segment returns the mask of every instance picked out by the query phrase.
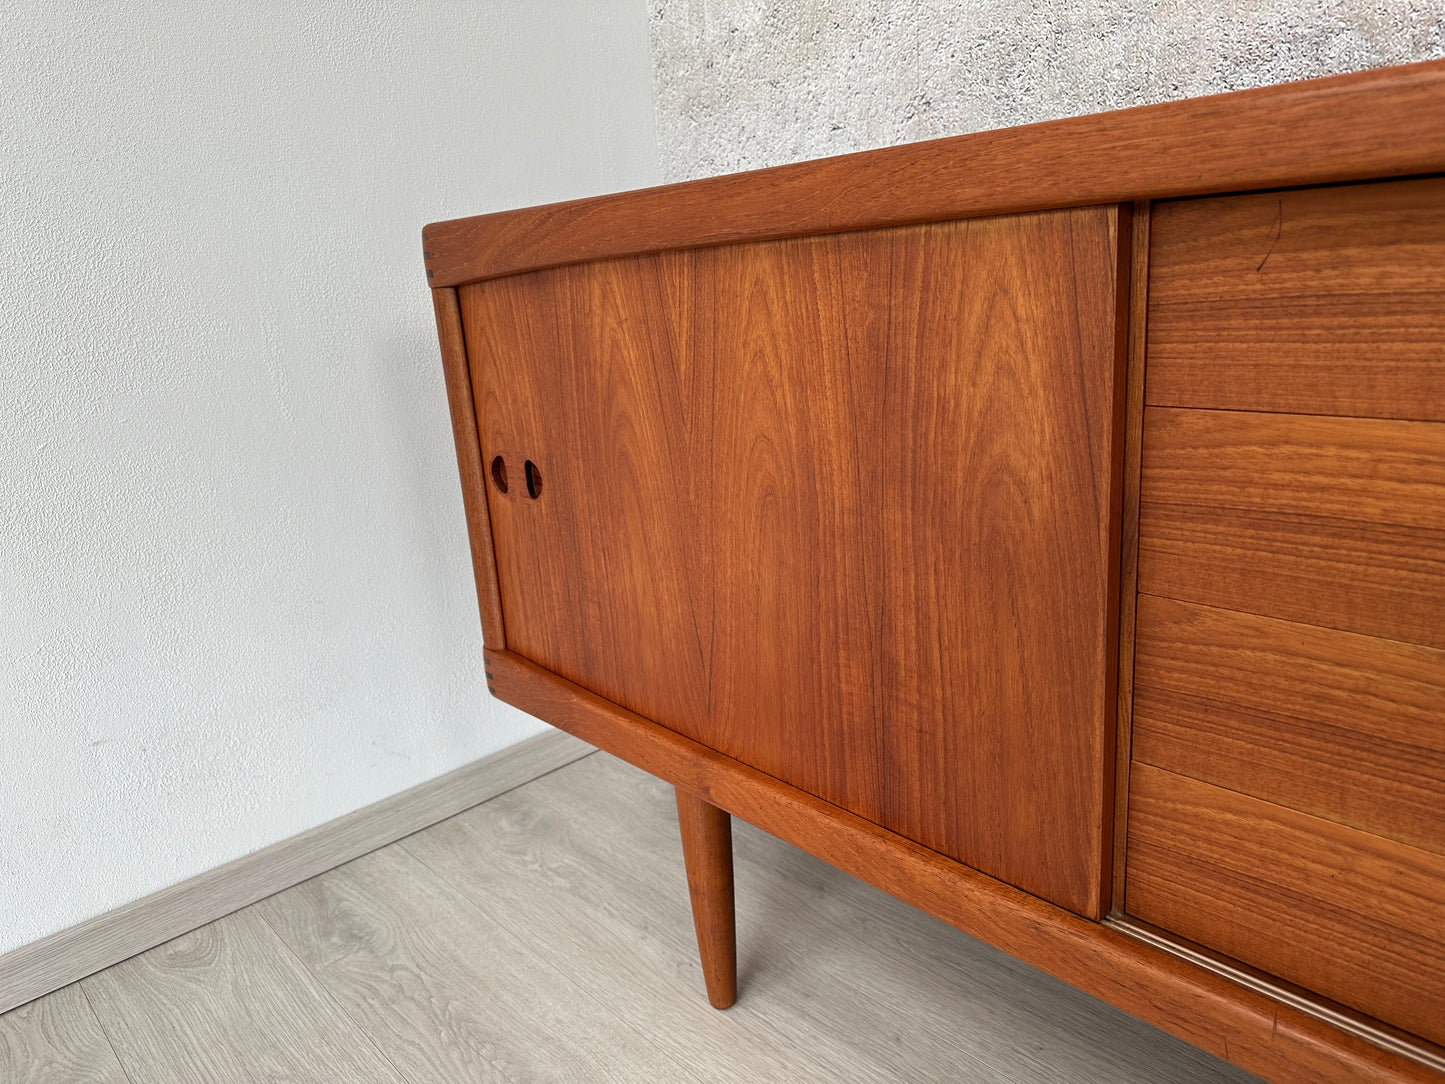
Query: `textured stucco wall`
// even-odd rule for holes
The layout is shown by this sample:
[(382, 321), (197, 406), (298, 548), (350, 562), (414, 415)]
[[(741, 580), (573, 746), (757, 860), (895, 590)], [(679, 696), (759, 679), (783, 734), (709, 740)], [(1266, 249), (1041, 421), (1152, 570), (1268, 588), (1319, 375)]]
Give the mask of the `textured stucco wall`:
[(648, 0), (663, 172), (668, 180), (681, 180), (912, 141), (1445, 56), (1445, 6), (1438, 0), (1267, 0), (1251, 4), (1201, 4), (1178, 0), (1046, 0), (864, 0), (842, 5), (808, 0)]
[(464, 764), (541, 730), (540, 724), (485, 698), (476, 605), (419, 233), (424, 221), (655, 183), (659, 181), (645, 5), (529, 0), (191, 4), (8, 2), (0, 13), (0, 953)]

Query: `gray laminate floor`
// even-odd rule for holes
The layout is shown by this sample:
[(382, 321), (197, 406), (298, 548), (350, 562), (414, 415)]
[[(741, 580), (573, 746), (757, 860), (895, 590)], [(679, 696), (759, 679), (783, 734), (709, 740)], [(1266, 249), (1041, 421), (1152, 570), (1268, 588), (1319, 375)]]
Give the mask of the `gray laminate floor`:
[(1253, 1079), (1015, 961), (742, 823), (735, 823), (741, 998), (725, 1013), (707, 1007), (695, 951), (670, 788), (603, 754), (593, 755), (453, 818), (0, 1017), (0, 1082), (339, 1082), (603, 1081), (880, 1082), (886, 1081), (1215, 1082)]

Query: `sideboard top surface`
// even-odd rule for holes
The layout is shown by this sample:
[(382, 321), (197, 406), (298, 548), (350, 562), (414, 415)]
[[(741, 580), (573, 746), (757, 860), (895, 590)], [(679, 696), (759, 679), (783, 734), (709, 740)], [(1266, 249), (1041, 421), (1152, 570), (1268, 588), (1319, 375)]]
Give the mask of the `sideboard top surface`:
[(1445, 61), (1433, 61), (916, 143), (641, 190), (433, 223), (422, 230), (428, 285), (446, 287), (554, 266), (640, 253), (1062, 207), (1413, 175), (1445, 171)]

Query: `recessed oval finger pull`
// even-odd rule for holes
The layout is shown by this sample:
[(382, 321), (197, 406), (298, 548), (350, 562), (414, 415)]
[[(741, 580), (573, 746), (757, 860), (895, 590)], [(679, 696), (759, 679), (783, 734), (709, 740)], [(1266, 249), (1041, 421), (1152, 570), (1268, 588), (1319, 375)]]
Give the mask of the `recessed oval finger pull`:
[(502, 495), (508, 492), (507, 474), (504, 456), (496, 455), (491, 462), (490, 471), (493, 482)]
[(524, 473), (527, 492), (529, 497), (535, 500), (540, 496), (542, 485), (540, 472), (535, 463), (528, 459), (524, 464)]

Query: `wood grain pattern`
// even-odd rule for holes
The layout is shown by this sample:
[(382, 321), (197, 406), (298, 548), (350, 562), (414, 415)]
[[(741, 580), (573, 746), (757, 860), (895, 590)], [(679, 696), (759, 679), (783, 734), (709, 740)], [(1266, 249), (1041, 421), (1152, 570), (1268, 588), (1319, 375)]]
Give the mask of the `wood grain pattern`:
[(1149, 407), (1145, 413), (1139, 568), (1139, 590), (1162, 596), (1435, 647), (1445, 647), (1445, 423), (1185, 410)]
[(0, 957), (0, 1013), (216, 920), (241, 908), (591, 753), (593, 748), (555, 730), (530, 738), (470, 764), (37, 941)]
[(23, 1007), (0, 1016), (0, 1079), (11, 1084), (130, 1084), (80, 988), (72, 985), (38, 999)]
[(195, 1081), (316, 1080), (319, 1065), (334, 1079), (399, 1084), (403, 1081), (356, 1025), (321, 991), (312, 977), (256, 914), (246, 909), (85, 979), (81, 985), (128, 1074), (136, 1080), (190, 1084)]
[(468, 363), (457, 292), (453, 289), (432, 289), (432, 295), (447, 392), (484, 640), (488, 647), (504, 649), (506, 645), (487, 502), (486, 476), (481, 458), (470, 368)]
[(1136, 762), (1132, 771), (1129, 846), (1129, 913), (1438, 1043), (1445, 1039), (1445, 857)]
[(869, 752), (882, 766), (883, 825), (970, 865), (1093, 918), (1108, 909), (1112, 792), (1118, 540), (1128, 261), (1128, 209), (1099, 208), (1053, 215), (974, 220), (964, 224), (959, 253), (895, 252), (889, 291), (887, 350), (872, 355), (882, 367), (884, 469), (895, 481), (884, 493), (881, 519), (882, 625), (867, 630), (881, 648), (881, 748)]
[(1164, 203), (1157, 207), (1150, 266), (1148, 403), (1156, 405), (1445, 421), (1445, 196), (1445, 177)]
[(1050, 974), (1240, 1066), (1277, 1081), (1430, 1081), (1439, 1076), (1420, 1064), (1356, 1038), (1298, 1010), (1202, 970), (1132, 938), (986, 876), (611, 703), (510, 652), (488, 652), (498, 696), (598, 746), (865, 881)]
[(731, 817), (725, 812), (678, 788), (675, 795), (679, 827), (698, 948), (709, 1001), (717, 1010), (731, 1007), (737, 999), (737, 963)]
[(484, 457), (533, 458), (550, 482), (537, 501), (492, 497), (493, 526), (509, 645), (519, 653), (647, 717), (1029, 890), (1093, 916), (1104, 908), (1105, 749), (1110, 741), (1123, 317), (1117, 300), (1123, 260), (1117, 209), (1094, 208), (647, 257), (506, 278), (460, 291), (476, 380)]
[(1119, 487), (1121, 502), (1118, 587), (1118, 649), (1114, 743), (1115, 750), (1112, 834), (1112, 889), (1110, 909), (1117, 912), (1125, 908), (1128, 775), (1131, 760), (1133, 685), (1138, 568), (1138, 542), (1141, 458), (1147, 330), (1148, 272), (1152, 211), (1149, 201), (1139, 201), (1132, 209), (1127, 340), (1128, 363), (1126, 382), (1122, 469)]
[(913, 144), (652, 189), (431, 224), (422, 233), (429, 284), (445, 287), (542, 267), (643, 252), (1060, 207), (1438, 172), (1445, 168), (1445, 132), (1435, 119), (1445, 112), (1445, 62), (1436, 61)]
[(1134, 757), (1141, 762), (1445, 855), (1445, 651), (1172, 601), (1145, 595), (1140, 598), (1135, 704)]
[(717, 1014), (696, 994), (700, 984), (686, 902), (672, 788), (613, 757), (598, 755), (410, 838), (401, 845), (458, 888), (481, 910), (530, 939), (541, 958), (588, 977), (591, 989), (605, 990), (628, 1019), (646, 1021), (650, 1036), (709, 1080), (867, 1084), (953, 1080), (1141, 1084), (1242, 1080), (1245, 1075), (976, 941), (740, 821), (734, 823), (737, 882), (751, 886), (737, 900), (744, 988), (734, 1009)]
[(607, 1001), (580, 988), (574, 979), (548, 964), (493, 916), (481, 911), (402, 848), (386, 848), (258, 904), (255, 908), (406, 1078), (413, 1081), (502, 1082), (693, 1080), (691, 1074), (610, 1007)]

